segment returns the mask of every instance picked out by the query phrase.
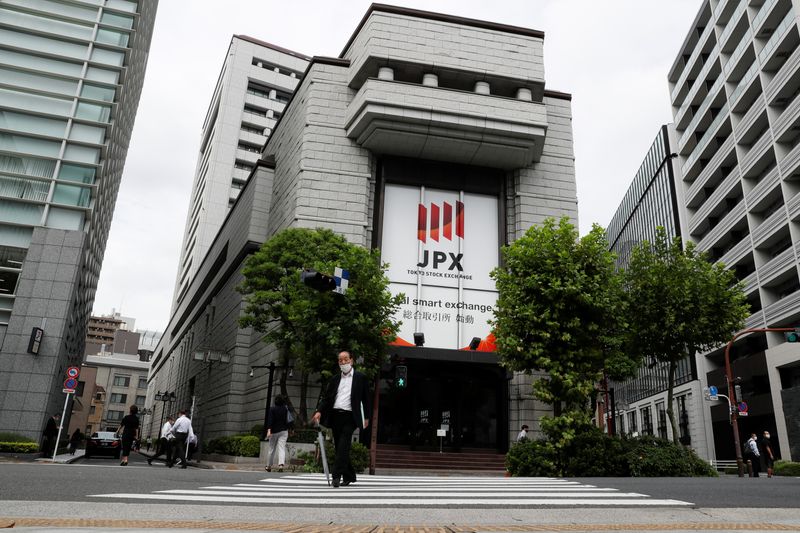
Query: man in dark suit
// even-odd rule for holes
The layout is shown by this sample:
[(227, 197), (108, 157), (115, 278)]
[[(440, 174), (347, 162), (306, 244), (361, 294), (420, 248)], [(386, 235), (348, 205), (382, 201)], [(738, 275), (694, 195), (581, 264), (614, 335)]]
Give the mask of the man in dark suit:
[(351, 439), (356, 428), (367, 428), (371, 414), (371, 404), (367, 376), (353, 369), (353, 361), (349, 352), (343, 351), (338, 354), (338, 360), (340, 372), (330, 380), (325, 393), (312, 419), (313, 423), (320, 423), (324, 426), (332, 428), (335, 448), (335, 459), (332, 472), (333, 487), (346, 486), (356, 481), (356, 475), (350, 460)]

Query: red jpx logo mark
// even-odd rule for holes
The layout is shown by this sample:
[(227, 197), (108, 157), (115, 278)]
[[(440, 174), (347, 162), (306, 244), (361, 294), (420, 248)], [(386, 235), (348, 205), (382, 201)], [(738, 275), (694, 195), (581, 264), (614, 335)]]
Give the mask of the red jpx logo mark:
[[(422, 204), (418, 204), (418, 239), (424, 243), (427, 239), (429, 234), (431, 240), (439, 242), (440, 234), (445, 239), (452, 240), (453, 213), (453, 208), (451, 204), (444, 202), (441, 210), (438, 204), (432, 203), (430, 206), (430, 228), (428, 231), (428, 209)], [(464, 204), (460, 201), (456, 201), (455, 228), (455, 236), (464, 239)]]

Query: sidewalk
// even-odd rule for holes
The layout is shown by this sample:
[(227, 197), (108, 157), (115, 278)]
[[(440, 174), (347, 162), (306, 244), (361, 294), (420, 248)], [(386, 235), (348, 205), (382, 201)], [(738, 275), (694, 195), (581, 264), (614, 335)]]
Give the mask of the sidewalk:
[(63, 453), (56, 455), (54, 461), (52, 456), (42, 457), (35, 459), (36, 462), (52, 463), (65, 464), (70, 464), (74, 462), (83, 457), (85, 450), (83, 449), (77, 449), (74, 454)]

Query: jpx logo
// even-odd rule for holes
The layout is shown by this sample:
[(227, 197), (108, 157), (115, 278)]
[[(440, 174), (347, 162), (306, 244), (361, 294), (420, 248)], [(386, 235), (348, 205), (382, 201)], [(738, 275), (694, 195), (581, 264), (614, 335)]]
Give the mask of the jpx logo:
[[(418, 240), (426, 244), (428, 237), (432, 241), (439, 242), (441, 238), (452, 242), (454, 233), (455, 237), (464, 240), (464, 203), (458, 200), (455, 205), (455, 220), (453, 207), (449, 202), (443, 202), (441, 207), (435, 203), (430, 204), (430, 216), (428, 216), (428, 210), (424, 204), (418, 204)], [(464, 254), (439, 251), (433, 251), (429, 254), (429, 250), (424, 250), (422, 261), (416, 265), (423, 268), (428, 266), (429, 261), (433, 269), (438, 269), (443, 264), (449, 263), (447, 270), (454, 270), (463, 271), (461, 263)]]

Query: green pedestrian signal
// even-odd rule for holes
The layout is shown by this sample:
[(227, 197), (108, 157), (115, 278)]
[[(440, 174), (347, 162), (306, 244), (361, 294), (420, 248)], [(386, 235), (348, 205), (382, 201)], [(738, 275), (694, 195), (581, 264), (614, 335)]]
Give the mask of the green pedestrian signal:
[(784, 335), (787, 342), (792, 343), (800, 342), (800, 328), (795, 328), (794, 331), (788, 332), (784, 332)]
[(406, 365), (400, 365), (395, 368), (395, 386), (398, 388), (407, 388), (407, 374), (408, 370)]

